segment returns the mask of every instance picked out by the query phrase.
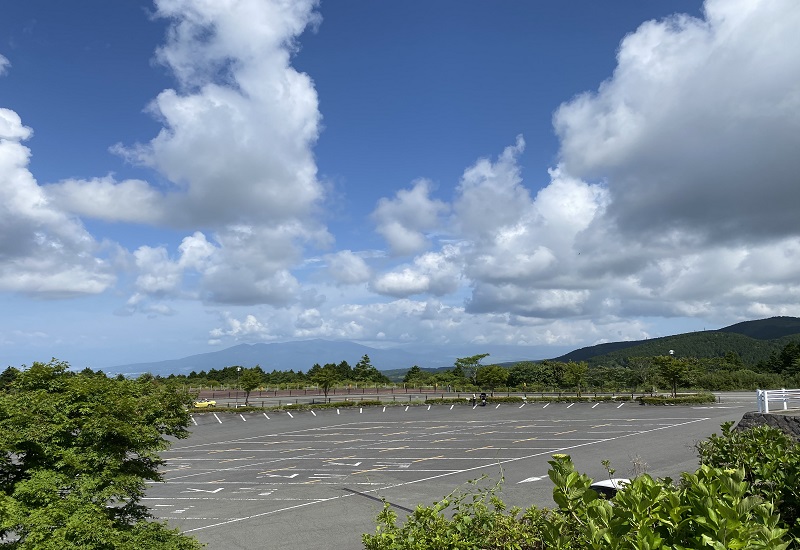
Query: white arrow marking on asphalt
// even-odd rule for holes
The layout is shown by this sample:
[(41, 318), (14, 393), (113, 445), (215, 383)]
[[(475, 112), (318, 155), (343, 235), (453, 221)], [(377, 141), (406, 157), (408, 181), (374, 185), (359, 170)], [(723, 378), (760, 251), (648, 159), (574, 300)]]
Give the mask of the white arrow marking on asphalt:
[(544, 479), (544, 476), (533, 476), (518, 482), (519, 483), (533, 482), (538, 481)]
[(262, 474), (261, 476), (257, 476), (257, 478), (263, 477), (284, 478), (292, 479), (298, 476), (300, 474), (295, 473), (295, 474), (288, 475), (266, 474)]
[(359, 462), (353, 463), (352, 464), (348, 463), (333, 462), (329, 462), (326, 464), (333, 465), (338, 465), (355, 467), (360, 465), (362, 463), (360, 460)]
[(224, 489), (225, 488), (218, 488), (214, 490), (205, 490), (201, 489), (187, 488), (187, 490), (182, 492), (194, 491), (195, 492), (203, 492), (210, 493), (214, 494)]

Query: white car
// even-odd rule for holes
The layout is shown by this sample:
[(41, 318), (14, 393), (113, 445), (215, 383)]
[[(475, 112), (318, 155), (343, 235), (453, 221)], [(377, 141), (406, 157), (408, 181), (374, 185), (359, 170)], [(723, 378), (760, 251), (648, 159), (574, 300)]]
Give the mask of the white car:
[(600, 495), (606, 498), (611, 498), (621, 489), (626, 485), (630, 484), (630, 479), (624, 478), (611, 478), (605, 480), (597, 481), (591, 484), (590, 488), (596, 491)]

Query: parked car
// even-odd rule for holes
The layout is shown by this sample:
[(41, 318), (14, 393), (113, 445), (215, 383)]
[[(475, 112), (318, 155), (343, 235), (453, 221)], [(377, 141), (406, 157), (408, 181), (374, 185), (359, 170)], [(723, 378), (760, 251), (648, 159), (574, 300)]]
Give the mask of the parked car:
[(212, 400), (205, 400), (195, 401), (194, 403), (194, 407), (197, 408), (201, 408), (216, 407), (216, 401)]
[(630, 479), (624, 478), (611, 478), (605, 480), (597, 481), (591, 484), (590, 488), (596, 491), (600, 495), (609, 499), (613, 497), (617, 492), (619, 490), (630, 483)]

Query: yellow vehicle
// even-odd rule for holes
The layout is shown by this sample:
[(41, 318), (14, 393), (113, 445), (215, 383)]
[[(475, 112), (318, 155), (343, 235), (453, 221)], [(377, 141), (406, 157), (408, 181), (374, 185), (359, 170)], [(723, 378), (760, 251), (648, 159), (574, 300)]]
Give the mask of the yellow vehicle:
[(212, 400), (205, 400), (195, 401), (194, 403), (194, 407), (197, 408), (201, 408), (216, 407), (216, 401)]

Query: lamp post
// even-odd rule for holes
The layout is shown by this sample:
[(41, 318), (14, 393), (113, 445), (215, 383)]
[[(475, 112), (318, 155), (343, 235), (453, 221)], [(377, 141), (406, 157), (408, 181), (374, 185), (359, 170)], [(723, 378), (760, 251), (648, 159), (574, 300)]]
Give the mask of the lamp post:
[(238, 401), (240, 385), (240, 375), (241, 367), (237, 365), (237, 378), (236, 399), (236, 406), (238, 409)]

